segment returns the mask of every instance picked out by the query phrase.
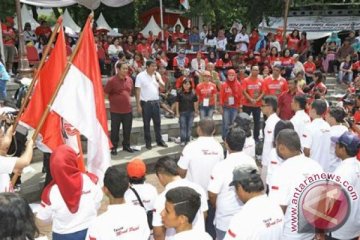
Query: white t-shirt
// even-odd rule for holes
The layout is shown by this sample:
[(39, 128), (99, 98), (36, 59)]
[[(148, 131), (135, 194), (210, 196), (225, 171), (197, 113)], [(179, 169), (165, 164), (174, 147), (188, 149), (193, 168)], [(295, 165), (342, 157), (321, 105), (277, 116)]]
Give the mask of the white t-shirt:
[(266, 183), (270, 186), (272, 181), (274, 172), (276, 172), (279, 167), (282, 163), (283, 161), (278, 155), (276, 151), (276, 148), (272, 148), (270, 154), (270, 162), (267, 169)]
[(197, 231), (192, 229), (192, 230), (185, 231), (175, 234), (173, 238), (171, 239), (176, 240), (193, 240), (191, 239), (198, 240), (212, 240), (212, 238), (209, 234), (204, 231)]
[(239, 51), (246, 52), (248, 51), (249, 37), (246, 33), (244, 34), (242, 34), (241, 32), (237, 34), (235, 38), (235, 43), (238, 42), (242, 42), (244, 43), (239, 43), (237, 47), (238, 52)]
[(216, 39), (216, 48), (218, 49), (222, 49), (220, 50), (225, 51), (226, 49), (227, 42), (227, 38), (225, 37), (226, 38), (219, 40), (221, 39)]
[(295, 114), (290, 120), (294, 126), (295, 133), (296, 132), (297, 132), (300, 138), (302, 147), (303, 147), (303, 141), (304, 141), (302, 137), (306, 126), (311, 123), (311, 120), (308, 114), (303, 110), (299, 110), (295, 112)]
[[(330, 141), (331, 146), (330, 144), (329, 163), (329, 172), (334, 172), (337, 167), (341, 162), (341, 158), (340, 160), (336, 155), (335, 151), (336, 143)], [(335, 125), (330, 127), (330, 133), (331, 137), (340, 137), (343, 133), (348, 131), (348, 128), (343, 125)]]
[(18, 158), (16, 157), (10, 157), (0, 156), (0, 193), (3, 192), (12, 192), (13, 190), (12, 186), (11, 185), (10, 178), (9, 174), (10, 174), (13, 172), (16, 162)]
[(214, 223), (217, 229), (219, 229), (223, 231), (227, 231), (230, 221), (233, 215), (234, 215), (242, 209), (243, 203), (239, 199), (236, 194), (234, 186), (229, 186), (233, 179), (233, 171), (237, 166), (246, 165), (251, 165), (257, 169), (256, 161), (243, 152), (236, 152), (228, 155), (228, 156), (225, 160), (218, 163), (213, 168), (208, 188), (208, 191), (212, 193), (217, 194), (216, 209)]
[(293, 203), (292, 198), (296, 190), (301, 183), (308, 177), (314, 174), (322, 173), (322, 169), (320, 165), (315, 161), (301, 154), (288, 159), (283, 162), (273, 175), (269, 193), (270, 198), (278, 204), (282, 206), (288, 206), (285, 215), (284, 230), (281, 239), (284, 240), (312, 240), (315, 234), (311, 233), (298, 233), (296, 229), (293, 233), (292, 228), (293, 227), (292, 223), (295, 219), (292, 219), (292, 208), (296, 208), (299, 207)]
[(277, 115), (278, 114), (274, 113), (270, 115), (266, 121), (264, 131), (264, 139), (262, 157), (262, 165), (264, 166), (268, 166), (270, 161), (270, 152), (273, 147), (274, 136), (274, 132), (275, 126), (280, 119)]
[(204, 191), (207, 191), (209, 181), (212, 170), (216, 163), (224, 159), (224, 152), (223, 148), (219, 142), (213, 137), (200, 137), (194, 141), (189, 143), (183, 150), (182, 154), (177, 164), (182, 169), (187, 170), (186, 178), (190, 181), (200, 185)]
[(48, 205), (42, 202), (37, 215), (37, 218), (44, 221), (53, 221), (52, 227), (52, 231), (59, 234), (65, 234), (72, 233), (83, 230), (88, 228), (92, 221), (96, 218), (97, 214), (97, 210), (100, 206), (101, 201), (103, 196), (102, 190), (98, 184), (94, 184), (87, 175), (83, 175), (83, 193), (80, 200), (78, 211), (75, 213), (71, 213), (67, 207), (62, 197), (57, 184), (53, 186), (50, 191), (50, 200), (51, 204)]
[[(145, 184), (132, 184), (132, 188), (134, 188), (137, 192), (141, 199), (144, 206), (147, 211), (155, 209), (154, 208), (154, 204), (155, 200), (158, 195), (156, 188), (152, 185), (148, 183), (143, 183)], [(141, 206), (134, 192), (129, 188), (125, 193), (124, 198), (126, 203), (131, 203), (135, 205)]]
[[(156, 227), (163, 226), (163, 224), (161, 216), (161, 212), (164, 210), (166, 201), (165, 194), (170, 190), (177, 187), (189, 187), (193, 189), (201, 195), (201, 205), (199, 210), (193, 222), (193, 230), (204, 231), (205, 229), (204, 212), (208, 210), (207, 200), (205, 192), (200, 186), (187, 180), (188, 179), (181, 179), (180, 177), (174, 181), (167, 184), (164, 191), (158, 195), (154, 206), (155, 210), (153, 216), (153, 226)], [(166, 228), (166, 240), (170, 240), (176, 233), (174, 228)]]
[(150, 235), (150, 230), (148, 226), (146, 213), (142, 207), (132, 205), (132, 204), (125, 203), (123, 204), (109, 205), (107, 211), (102, 214), (95, 219), (92, 223), (88, 230), (86, 239), (92, 240), (96, 239), (97, 240), (147, 240)]
[(355, 158), (350, 158), (343, 160), (337, 168), (334, 173), (336, 176), (340, 176), (343, 182), (346, 180), (349, 184), (349, 186), (352, 186), (354, 190), (357, 194), (357, 199), (353, 200), (349, 195), (350, 203), (350, 210), (351, 208), (350, 214), (347, 219), (344, 225), (337, 230), (332, 233), (332, 237), (339, 239), (351, 239), (360, 236), (360, 198), (359, 200), (360, 194), (360, 162)]
[(136, 88), (140, 88), (140, 100), (143, 101), (150, 101), (159, 100), (159, 84), (156, 80), (155, 72), (152, 76), (148, 74), (146, 70), (144, 70), (138, 74), (136, 78), (135, 85)]
[(251, 157), (255, 159), (256, 151), (256, 147), (254, 138), (251, 136), (246, 138), (245, 143), (243, 148), (243, 152), (250, 156)]
[(330, 126), (327, 122), (320, 118), (314, 119), (311, 123), (307, 125), (302, 136), (304, 146), (302, 147), (310, 149), (310, 158), (318, 162), (322, 167), (325, 172), (329, 172), (330, 163), (329, 158), (330, 160), (330, 147), (331, 143), (330, 134)]
[(282, 233), (284, 221), (284, 215), (280, 206), (271, 201), (265, 194), (251, 198), (244, 206), (241, 211), (232, 218), (229, 228), (224, 239), (225, 240), (234, 240), (232, 239), (241, 240), (279, 240)]

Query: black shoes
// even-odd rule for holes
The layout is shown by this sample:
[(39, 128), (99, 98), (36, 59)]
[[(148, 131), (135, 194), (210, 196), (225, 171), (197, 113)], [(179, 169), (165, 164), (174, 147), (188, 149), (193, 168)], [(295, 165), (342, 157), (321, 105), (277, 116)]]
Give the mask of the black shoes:
[(163, 147), (167, 148), (169, 146), (163, 141), (159, 142), (158, 141), (157, 145)]
[(129, 146), (124, 146), (123, 149), (125, 151), (130, 152), (128, 153), (132, 153), (135, 151)]
[(146, 148), (149, 150), (153, 149), (152, 148), (151, 143), (150, 144), (146, 144)]
[(112, 148), (111, 151), (111, 155), (116, 156), (117, 154), (117, 148)]

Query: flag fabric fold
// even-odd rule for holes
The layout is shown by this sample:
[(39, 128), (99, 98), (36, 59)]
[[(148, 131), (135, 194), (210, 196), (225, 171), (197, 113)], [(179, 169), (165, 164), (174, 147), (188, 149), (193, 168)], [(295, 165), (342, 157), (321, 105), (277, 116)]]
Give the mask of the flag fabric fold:
[(187, 0), (180, 0), (180, 2), (186, 10), (190, 9), (189, 1)]

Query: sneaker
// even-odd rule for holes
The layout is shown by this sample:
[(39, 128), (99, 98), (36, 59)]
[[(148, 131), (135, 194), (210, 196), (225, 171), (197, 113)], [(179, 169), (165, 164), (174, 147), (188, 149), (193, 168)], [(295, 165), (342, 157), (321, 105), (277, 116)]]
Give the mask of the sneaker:
[(181, 142), (180, 144), (181, 146), (185, 146), (187, 144), (185, 142)]
[(111, 151), (111, 155), (116, 156), (117, 154), (117, 149), (116, 148), (112, 148)]

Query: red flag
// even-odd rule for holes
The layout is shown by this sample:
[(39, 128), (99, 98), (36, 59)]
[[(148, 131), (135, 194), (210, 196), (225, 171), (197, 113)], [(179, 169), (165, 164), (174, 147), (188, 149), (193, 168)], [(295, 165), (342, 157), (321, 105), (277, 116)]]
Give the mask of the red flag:
[(82, 37), (79, 41), (78, 49), (68, 72), (52, 106), (52, 109), (87, 138), (88, 142), (87, 159), (87, 165), (90, 172), (95, 173), (101, 180), (110, 163), (110, 143), (108, 136), (107, 120), (104, 99), (102, 83), (93, 33), (89, 18), (86, 23), (83, 30)]

